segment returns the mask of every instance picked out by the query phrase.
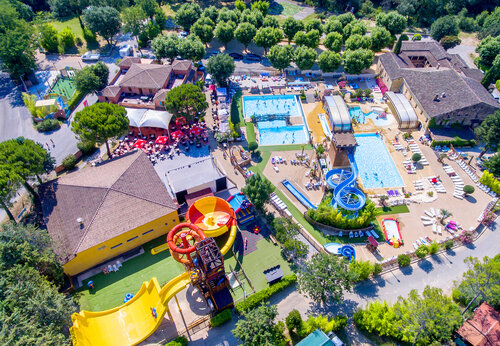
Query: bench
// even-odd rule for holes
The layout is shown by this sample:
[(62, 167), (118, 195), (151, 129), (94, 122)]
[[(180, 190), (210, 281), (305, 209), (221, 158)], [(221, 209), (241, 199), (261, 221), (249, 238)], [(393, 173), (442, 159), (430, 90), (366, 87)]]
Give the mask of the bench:
[(270, 238), (274, 245), (277, 245), (278, 244), (276, 238), (271, 234), (270, 233)]

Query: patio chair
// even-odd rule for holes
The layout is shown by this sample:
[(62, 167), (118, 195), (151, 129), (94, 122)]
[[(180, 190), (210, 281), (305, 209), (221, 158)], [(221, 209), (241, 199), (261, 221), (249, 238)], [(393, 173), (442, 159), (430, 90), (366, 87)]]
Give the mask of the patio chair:
[(349, 238), (353, 238), (353, 232), (351, 232), (353, 231), (349, 232)]

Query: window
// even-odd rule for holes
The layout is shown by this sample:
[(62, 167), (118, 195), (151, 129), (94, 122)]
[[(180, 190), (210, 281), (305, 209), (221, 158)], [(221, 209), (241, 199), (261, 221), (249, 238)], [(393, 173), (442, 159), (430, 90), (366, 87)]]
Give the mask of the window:
[(131, 92), (132, 92), (132, 90), (129, 86), (128, 88), (128, 91)]
[(112, 250), (118, 247), (123, 245), (124, 244), (120, 243), (116, 245), (112, 247), (111, 246), (111, 250)]
[(141, 234), (144, 235), (145, 235), (154, 231), (153, 229), (147, 231), (143, 233)]
[(138, 239), (138, 236), (135, 236), (135, 237), (128, 239), (127, 242), (134, 241), (132, 240)]
[(102, 250), (106, 248), (105, 244), (104, 246), (99, 247), (97, 250)]

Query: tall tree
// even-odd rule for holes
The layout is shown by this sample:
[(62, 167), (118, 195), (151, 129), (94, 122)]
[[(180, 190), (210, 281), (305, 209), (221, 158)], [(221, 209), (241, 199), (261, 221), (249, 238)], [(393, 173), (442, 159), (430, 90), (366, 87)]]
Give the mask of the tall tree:
[(125, 108), (114, 104), (104, 103), (96, 103), (77, 112), (71, 125), (72, 131), (78, 136), (81, 141), (90, 141), (101, 144), (105, 143), (107, 149), (108, 157), (111, 158), (111, 154), (109, 146), (108, 140), (121, 135), (127, 131), (129, 127), (129, 121), (126, 115)]
[(367, 31), (366, 25), (362, 21), (358, 20), (348, 23), (343, 29), (343, 34), (344, 40), (345, 40), (352, 35), (357, 34), (361, 35), (365, 35)]
[(229, 55), (225, 54), (218, 54), (218, 55), (210, 57), (206, 66), (207, 72), (211, 74), (218, 84), (222, 86), (227, 86), (227, 79), (233, 74), (235, 67), (234, 61)]
[(454, 16), (445, 16), (439, 18), (432, 23), (430, 33), (433, 39), (439, 42), (443, 37), (448, 36), (457, 36), (459, 32), (458, 23)]
[(162, 59), (168, 59), (171, 64), (178, 55), (179, 55), (180, 51), (180, 41), (176, 34), (171, 34), (169, 35), (161, 35), (152, 40), (151, 46), (154, 53), (157, 59), (161, 60)]
[(311, 69), (315, 62), (317, 57), (317, 52), (312, 48), (307, 47), (303, 46), (299, 46), (295, 51), (294, 56), (294, 61), (298, 68), (303, 71)]
[(312, 30), (318, 30), (321, 35), (323, 32), (323, 28), (322, 23), (319, 19), (315, 18), (308, 22), (307, 23), (305, 26), (305, 31), (308, 32)]
[(391, 11), (386, 13), (381, 13), (377, 16), (376, 20), (377, 26), (383, 27), (389, 31), (393, 35), (402, 33), (406, 28), (407, 24), (407, 20), (404, 16), (400, 14), (395, 11)]
[(262, 0), (257, 0), (259, 1), (254, 1), (251, 6), (251, 10), (254, 11), (256, 10), (262, 13), (263, 16), (266, 16), (268, 12), (269, 8), (270, 5), (268, 1)]
[(298, 280), (299, 292), (304, 293), (316, 302), (327, 305), (336, 304), (340, 303), (343, 297), (344, 292), (351, 292), (351, 286), (350, 275), (348, 271), (348, 263), (344, 258), (320, 253), (306, 263), (299, 273)]
[(175, 16), (175, 20), (177, 24), (181, 26), (184, 30), (189, 32), (193, 24), (197, 21), (200, 16), (202, 11), (200, 6), (196, 3), (190, 4), (192, 3), (184, 3), (177, 11)]
[(97, 64), (91, 65), (86, 66), (80, 70), (76, 71), (75, 76), (75, 82), (76, 88), (80, 91), (85, 94), (90, 93), (96, 93), (102, 89), (106, 86), (108, 82), (109, 70), (107, 66), (103, 62), (99, 61)]
[(284, 69), (288, 67), (293, 59), (294, 51), (293, 47), (290, 45), (274, 45), (270, 50), (267, 56), (273, 67), (277, 69), (282, 73)]
[(336, 52), (340, 52), (342, 47), (343, 42), (343, 38), (341, 34), (337, 32), (331, 32), (327, 34), (323, 43), (325, 47), (331, 51)]
[(496, 150), (500, 149), (500, 110), (497, 110), (496, 112), (488, 116), (474, 131), (478, 139), (484, 144), (484, 148), (478, 157), (482, 157), (488, 150)]
[(327, 21), (323, 27), (323, 30), (325, 34), (330, 34), (328, 33), (336, 32), (342, 35), (343, 33), (343, 26), (342, 24), (336, 17), (332, 16)]
[(242, 190), (252, 203), (257, 210), (263, 211), (264, 204), (268, 202), (270, 198), (269, 196), (273, 189), (271, 182), (267, 179), (259, 174), (255, 174), (250, 178), (246, 182), (246, 186)]
[(123, 25), (123, 32), (128, 32), (137, 39), (139, 35), (145, 28), (145, 21), (147, 17), (146, 13), (140, 6), (136, 5), (136, 6), (129, 7), (124, 9), (121, 14)]
[(345, 42), (345, 46), (346, 50), (355, 50), (359, 48), (369, 49), (370, 48), (372, 43), (370, 37), (364, 35), (354, 34), (349, 37)]
[(264, 19), (263, 23), (263, 27), (268, 27), (279, 28), (280, 26), (279, 22), (277, 18), (273, 16), (266, 16)]
[(202, 43), (206, 45), (208, 45), (214, 37), (214, 29), (215, 25), (214, 23), (210, 18), (201, 16), (202, 17), (195, 22), (192, 27), (191, 30), (196, 36), (198, 36)]
[(51, 24), (44, 23), (40, 27), (40, 44), (47, 52), (52, 53), (58, 53), (58, 44), (59, 46), (57, 31)]
[(365, 69), (370, 67), (373, 62), (374, 55), (372, 51), (367, 49), (359, 49), (355, 50), (346, 50), (343, 55), (343, 63), (344, 69), (347, 73), (354, 74), (359, 74)]
[(244, 45), (246, 50), (251, 42), (255, 36), (257, 31), (254, 25), (244, 22), (245, 23), (240, 23), (236, 30), (234, 34), (236, 39)]
[(192, 84), (183, 84), (172, 89), (167, 95), (165, 101), (165, 108), (176, 117), (183, 117), (191, 121), (199, 114), (204, 114), (204, 113), (208, 107), (205, 96), (201, 89), (197, 86)]
[(276, 28), (267, 27), (263, 27), (258, 30), (254, 38), (254, 41), (257, 46), (263, 47), (266, 54), (267, 54), (268, 49), (273, 46), (280, 42), (283, 34), (281, 30)]
[(236, 324), (235, 328), (232, 332), (234, 336), (242, 341), (244, 345), (278, 345), (283, 338), (281, 330), (273, 323), (277, 315), (277, 310), (276, 306), (262, 305), (243, 314), (244, 318), (239, 320)]
[(236, 11), (230, 10), (226, 7), (222, 7), (219, 11), (219, 13), (217, 19), (217, 23), (228, 22), (232, 22), (236, 24), (239, 23), (240, 19), (240, 12)]
[(106, 6), (104, 7), (90, 7), (83, 12), (83, 19), (87, 28), (92, 32), (101, 36), (111, 45), (113, 37), (120, 31), (121, 27), (120, 13), (113, 7)]
[(492, 66), (493, 62), (498, 55), (500, 55), (500, 36), (494, 37), (488, 36), (480, 42), (475, 51), (479, 54), (479, 64), (481, 68), (486, 69), (490, 68)]
[(320, 69), (324, 72), (328, 73), (329, 72), (333, 72), (339, 68), (341, 63), (341, 57), (338, 53), (330, 51), (323, 51), (318, 57), (318, 65)]
[(206, 53), (204, 45), (198, 37), (194, 35), (189, 35), (188, 37), (180, 40), (179, 49), (180, 54), (184, 59), (191, 60), (195, 62), (202, 60)]
[(155, 0), (136, 0), (135, 2), (136, 6), (138, 6), (141, 8), (148, 18), (153, 19), (157, 12), (160, 8), (157, 1)]
[(16, 223), (16, 220), (9, 208), (11, 207), (11, 201), (19, 187), (20, 183), (20, 179), (14, 174), (13, 175), (8, 165), (2, 164), (0, 166), (0, 206), (6, 213), (9, 218), (12, 222)]
[(304, 24), (300, 21), (292, 17), (288, 17), (283, 23), (282, 25), (282, 29), (286, 38), (288, 39), (288, 43), (290, 44), (296, 33), (304, 30)]
[(297, 32), (295, 36), (294, 37), (294, 41), (296, 45), (300, 46), (304, 46), (312, 48), (317, 48), (319, 44), (320, 38), (320, 34), (318, 30), (314, 29), (306, 33), (302, 31)]
[(218, 15), (219, 13), (219, 9), (212, 5), (203, 10), (202, 15), (203, 17), (207, 17), (208, 18), (214, 23), (218, 22), (217, 21)]
[(236, 24), (234, 22), (230, 21), (228, 22), (219, 22), (216, 27), (215, 30), (215, 37), (222, 43), (223, 43), (225, 48), (227, 49), (227, 43), (229, 43), (234, 37), (234, 33), (236, 28)]
[(391, 40), (391, 36), (390, 32), (386, 29), (381, 27), (377, 27), (372, 30), (370, 34), (371, 44), (371, 49), (375, 51), (378, 51), (385, 47), (389, 44)]

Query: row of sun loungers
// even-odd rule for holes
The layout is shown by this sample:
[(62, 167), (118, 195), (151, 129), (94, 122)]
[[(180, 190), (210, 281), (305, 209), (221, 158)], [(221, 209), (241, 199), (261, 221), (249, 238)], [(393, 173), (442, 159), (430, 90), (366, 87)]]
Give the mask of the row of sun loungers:
[(419, 237), (421, 238), (417, 239), (415, 243), (413, 243), (413, 247), (416, 249), (421, 245), (428, 245), (433, 242), (432, 241), (429, 237)]
[(409, 141), (409, 145), (410, 149), (413, 153), (417, 153), (421, 155), (421, 160), (418, 162), (424, 166), (430, 165), (426, 158), (423, 154), (418, 145), (415, 141)]
[(444, 165), (443, 168), (445, 171), (450, 177), (454, 184), (454, 191), (453, 196), (458, 199), (463, 199), (465, 194), (463, 190), (464, 184), (464, 183), (460, 176), (458, 176), (454, 169), (449, 165)]
[[(367, 237), (372, 236), (377, 239), (379, 238), (379, 235), (374, 231), (369, 231), (369, 230), (364, 232), (362, 231), (358, 231), (360, 232), (354, 231), (356, 232), (350, 231), (349, 234), (349, 238), (354, 238), (363, 237), (366, 235)], [(343, 232), (339, 232), (339, 237), (341, 237), (343, 236)]]
[(472, 169), (461, 159), (457, 160), (456, 159), (457, 164), (463, 169), (476, 184), (478, 187), (486, 193), (493, 197), (497, 197), (496, 193), (492, 191), (491, 190), (490, 188), (479, 182), (479, 178), (478, 177)]
[(413, 162), (413, 161), (408, 159), (408, 160), (403, 161), (403, 164), (405, 168), (406, 169), (408, 174), (416, 174), (416, 168)]
[(435, 190), (439, 193), (446, 193), (446, 190), (444, 186), (440, 180), (436, 177), (430, 176), (432, 177), (428, 177), (429, 182), (431, 183)]
[(271, 204), (277, 208), (280, 212), (284, 213), (287, 217), (291, 217), (292, 216), (290, 212), (289, 212), (285, 203), (284, 203), (274, 192), (270, 194), (270, 200)]
[(424, 186), (421, 180), (415, 180), (413, 183), (416, 190), (424, 190)]

